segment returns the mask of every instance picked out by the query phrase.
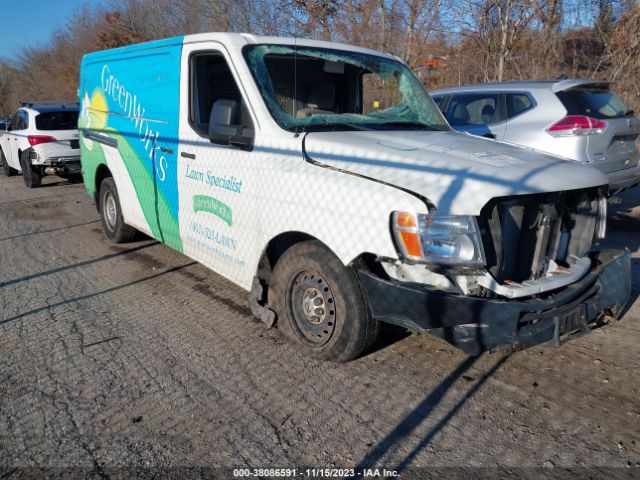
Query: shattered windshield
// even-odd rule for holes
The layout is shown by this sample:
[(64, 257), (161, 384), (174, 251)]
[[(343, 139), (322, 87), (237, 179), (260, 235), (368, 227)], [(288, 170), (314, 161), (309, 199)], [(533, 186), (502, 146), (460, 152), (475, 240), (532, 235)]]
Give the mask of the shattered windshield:
[(424, 88), (406, 66), (400, 62), (378, 56), (354, 52), (308, 47), (297, 47), (277, 45), (257, 45), (246, 47), (244, 52), (248, 64), (273, 117), (282, 127), (290, 131), (359, 129), (366, 130), (416, 129), (433, 130), (449, 130), (448, 125)]

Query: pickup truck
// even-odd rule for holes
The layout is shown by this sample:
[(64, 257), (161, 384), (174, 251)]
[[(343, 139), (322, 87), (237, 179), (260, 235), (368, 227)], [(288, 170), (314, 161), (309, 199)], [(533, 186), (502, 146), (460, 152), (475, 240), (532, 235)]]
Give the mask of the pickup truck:
[(87, 192), (95, 199), (106, 236), (114, 242), (128, 241), (138, 229), (194, 259), (248, 291), (250, 309), (267, 327), (277, 326), (306, 354), (321, 359), (347, 362), (373, 346), (382, 321), (433, 334), (474, 355), (504, 345), (559, 344), (598, 325), (605, 314), (619, 316), (630, 294), (630, 252), (601, 250), (597, 244), (606, 234), (606, 177), (596, 169), (549, 155), (453, 131), (411, 70), (397, 57), (363, 48), (328, 42), (226, 33), (210, 33), (167, 39), (84, 55), (80, 75), (81, 114), (79, 120), (82, 168)]

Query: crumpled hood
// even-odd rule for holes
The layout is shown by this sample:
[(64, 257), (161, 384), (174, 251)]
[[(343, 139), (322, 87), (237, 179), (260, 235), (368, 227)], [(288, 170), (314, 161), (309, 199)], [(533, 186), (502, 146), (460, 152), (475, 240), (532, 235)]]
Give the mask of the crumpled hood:
[(352, 131), (346, 132), (312, 132), (307, 134), (304, 140), (305, 153), (315, 162), (364, 176), (420, 194), (430, 200), (441, 214), (455, 214), (478, 215), (483, 206), (492, 198), (507, 196), (578, 189), (604, 185), (608, 183), (607, 177), (594, 168), (533, 150), (457, 132), (394, 131), (390, 132)]

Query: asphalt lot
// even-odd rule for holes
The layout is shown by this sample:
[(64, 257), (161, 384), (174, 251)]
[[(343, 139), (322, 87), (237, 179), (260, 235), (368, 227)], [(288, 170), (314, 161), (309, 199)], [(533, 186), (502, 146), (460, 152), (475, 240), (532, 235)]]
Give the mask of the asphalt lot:
[(499, 352), (471, 358), (429, 335), (386, 332), (376, 351), (351, 363), (338, 365), (310, 360), (296, 353), (275, 330), (266, 330), (248, 312), (245, 292), (180, 254), (150, 239), (119, 246), (110, 245), (102, 234), (97, 212), (81, 186), (47, 177), (44, 187), (27, 191), (20, 177), (0, 178), (0, 476), (33, 472), (32, 467), (69, 468), (97, 478), (118, 475), (122, 468), (167, 469), (216, 466), (261, 468), (378, 466), (426, 477), (436, 467), (465, 467), (470, 479), (476, 476), (474, 468), (575, 467), (578, 474), (593, 466), (606, 476), (640, 475), (640, 256), (640, 207), (640, 190), (624, 194), (624, 203), (611, 208), (609, 245), (634, 250), (633, 304), (623, 318), (559, 348), (541, 347), (515, 353)]

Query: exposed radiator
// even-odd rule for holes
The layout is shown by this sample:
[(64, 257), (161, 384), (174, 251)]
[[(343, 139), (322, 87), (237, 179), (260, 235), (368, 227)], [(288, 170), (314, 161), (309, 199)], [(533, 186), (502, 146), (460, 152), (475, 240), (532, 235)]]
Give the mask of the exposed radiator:
[(593, 242), (598, 210), (598, 193), (596, 189), (588, 190), (563, 192), (496, 199), (483, 208), (479, 222), (482, 229), (484, 247), (489, 271), (498, 282), (520, 282), (544, 276), (548, 269), (550, 260), (561, 266), (570, 255), (582, 257), (588, 254)]

